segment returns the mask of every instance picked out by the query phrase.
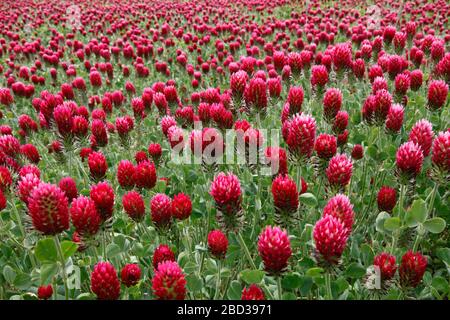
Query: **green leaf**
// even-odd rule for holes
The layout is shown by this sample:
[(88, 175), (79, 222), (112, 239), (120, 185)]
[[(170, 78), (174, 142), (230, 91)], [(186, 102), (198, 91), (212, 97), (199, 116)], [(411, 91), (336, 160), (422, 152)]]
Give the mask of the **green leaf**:
[(115, 243), (111, 243), (107, 246), (106, 250), (106, 254), (108, 258), (111, 258), (116, 256), (121, 253), (120, 247), (116, 244)]
[(187, 286), (189, 290), (194, 292), (199, 291), (203, 288), (203, 282), (201, 278), (194, 274), (191, 274), (186, 276)]
[(401, 224), (401, 222), (399, 218), (397, 217), (389, 217), (391, 218), (387, 218), (384, 222), (384, 228), (389, 231), (392, 231), (397, 230), (400, 228)]
[(45, 264), (41, 266), (40, 273), (41, 284), (44, 285), (51, 283), (53, 277), (57, 274), (58, 270), (58, 264), (54, 263), (50, 264)]
[(56, 262), (58, 259), (57, 249), (53, 238), (47, 238), (39, 240), (35, 248), (35, 255), (38, 260), (42, 263), (49, 263)]
[(248, 284), (259, 284), (262, 280), (263, 279), (265, 274), (264, 271), (258, 270), (247, 270), (249, 269), (242, 271), (240, 274), (241, 279)]
[(234, 280), (230, 283), (230, 286), (227, 292), (227, 295), (228, 299), (233, 300), (240, 300), (242, 295), (242, 287), (240, 283), (238, 281)]
[(426, 219), (428, 214), (427, 207), (425, 201), (421, 199), (418, 199), (413, 202), (409, 211), (410, 215), (414, 222), (421, 223), (425, 222)]
[(446, 225), (446, 221), (439, 217), (435, 217), (427, 220), (423, 223), (423, 225), (427, 231), (428, 231), (435, 234), (441, 233), (445, 229)]
[(359, 278), (363, 277), (366, 273), (366, 269), (360, 264), (355, 262), (349, 265), (346, 270), (345, 273), (346, 276), (352, 278)]
[(440, 276), (438, 276), (432, 279), (432, 285), (437, 291), (441, 292), (446, 293), (449, 291), (449, 287), (448, 283), (446, 279)]
[(66, 240), (61, 242), (61, 247), (64, 258), (66, 260), (70, 257), (76, 252), (78, 248), (77, 244), (71, 241), (68, 241)]
[(436, 250), (436, 253), (439, 258), (448, 265), (450, 266), (450, 248), (440, 248)]
[(302, 284), (302, 277), (297, 273), (291, 273), (283, 276), (281, 283), (283, 288), (289, 290), (293, 290), (299, 288)]
[(312, 277), (316, 277), (321, 276), (324, 271), (324, 269), (318, 267), (315, 267), (311, 268), (306, 271), (306, 275)]
[(379, 213), (376, 219), (376, 229), (377, 231), (382, 233), (386, 231), (384, 227), (384, 223), (386, 220), (386, 219), (390, 218), (390, 216), (387, 212), (383, 211)]
[(313, 281), (311, 277), (309, 276), (303, 276), (301, 279), (300, 292), (303, 296), (307, 295), (310, 291), (312, 287), (313, 283)]
[(296, 300), (297, 298), (295, 294), (291, 292), (284, 292), (282, 295), (282, 300)]
[(166, 187), (166, 182), (162, 180), (158, 180), (155, 187), (155, 192), (160, 193), (165, 193)]
[(95, 299), (95, 295), (94, 295), (91, 293), (82, 293), (76, 297), (76, 300), (91, 300)]
[(17, 275), (14, 281), (14, 286), (21, 290), (26, 290), (30, 288), (31, 284), (31, 279), (30, 275), (24, 273), (20, 273), (22, 274)]
[(311, 207), (316, 207), (318, 203), (316, 197), (311, 193), (304, 193), (299, 196), (300, 202), (301, 202)]
[(15, 279), (17, 274), (16, 273), (13, 268), (8, 265), (6, 265), (3, 269), (3, 275), (5, 279), (8, 283), (13, 284), (13, 283)]

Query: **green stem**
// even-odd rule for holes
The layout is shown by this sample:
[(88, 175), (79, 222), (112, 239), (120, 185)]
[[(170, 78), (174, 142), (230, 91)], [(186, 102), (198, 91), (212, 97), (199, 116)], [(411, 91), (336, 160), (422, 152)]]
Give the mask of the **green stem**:
[(433, 209), (436, 195), (438, 187), (438, 183), (436, 182), (435, 182), (431, 195), (429, 206), (429, 210), (430, 216), (434, 217), (434, 211)]
[(217, 261), (218, 274), (217, 275), (216, 286), (215, 291), (214, 300), (218, 300), (219, 298), (220, 293), (221, 275), (221, 261), (219, 258)]
[(333, 298), (331, 288), (331, 274), (332, 273), (328, 272), (325, 274), (326, 290), (326, 298), (329, 300), (333, 300)]
[[(15, 217), (17, 221), (18, 226), (22, 237), (22, 244), (20, 244), (23, 248), (23, 240), (24, 240), (26, 236), (25, 234), (25, 230), (23, 226), (21, 217), (17, 208), (11, 201), (10, 204), (14, 212)], [(33, 268), (36, 267), (36, 263), (34, 255), (30, 254), (29, 253), (30, 260), (33, 267)]]
[(281, 277), (282, 276), (277, 276), (277, 284), (278, 296), (279, 300), (283, 300), (282, 295)]
[(107, 231), (103, 230), (102, 237), (102, 249), (103, 259), (107, 260), (106, 259), (106, 232)]
[(240, 232), (237, 232), (238, 241), (240, 242), (241, 247), (243, 250), (251, 266), (254, 270), (257, 270), (257, 268), (252, 258), (249, 250)]
[(413, 246), (413, 247), (412, 251), (415, 252), (417, 251), (421, 238), (420, 232), (419, 229)]
[(65, 299), (68, 300), (69, 300), (69, 291), (67, 281), (67, 277), (65, 269), (65, 261), (58, 235), (55, 235), (54, 239), (58, 253), (62, 267), (62, 272), (64, 285), (65, 291)]
[(404, 201), (405, 186), (402, 184), (400, 187), (399, 204), (398, 216), (399, 216), (401, 220), (403, 218), (403, 214), (404, 208), (403, 209)]

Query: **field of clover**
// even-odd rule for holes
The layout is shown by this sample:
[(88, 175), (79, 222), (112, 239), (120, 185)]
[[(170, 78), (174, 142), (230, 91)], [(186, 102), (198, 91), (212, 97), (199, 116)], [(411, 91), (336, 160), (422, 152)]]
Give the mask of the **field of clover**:
[(217, 0), (181, 1), (3, 0), (0, 4), (0, 255), (0, 299), (23, 300), (46, 299), (241, 299), (245, 300), (368, 299), (448, 299), (450, 295), (450, 183), (450, 55), (449, 2), (444, 0), (366, 1)]

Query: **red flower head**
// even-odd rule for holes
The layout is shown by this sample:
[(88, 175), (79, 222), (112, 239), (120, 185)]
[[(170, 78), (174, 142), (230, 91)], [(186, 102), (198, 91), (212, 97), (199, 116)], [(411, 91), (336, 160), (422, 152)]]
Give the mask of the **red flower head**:
[(208, 235), (208, 246), (210, 251), (213, 256), (219, 259), (221, 259), (225, 258), (228, 246), (228, 240), (226, 236), (222, 231), (218, 230), (212, 230)]
[(337, 149), (337, 140), (335, 136), (327, 134), (320, 134), (317, 138), (315, 142), (314, 148), (319, 158), (328, 160), (329, 159), (333, 157), (336, 153)]
[(130, 188), (134, 186), (135, 185), (135, 181), (134, 177), (136, 169), (134, 165), (128, 160), (121, 160), (118, 166), (117, 171), (117, 178), (119, 183), (121, 187), (126, 188)]
[(344, 130), (343, 132), (338, 134), (337, 137), (337, 145), (340, 147), (345, 146), (347, 144), (348, 140), (349, 131), (348, 130)]
[(450, 172), (450, 131), (446, 130), (448, 131), (443, 132), (439, 132), (438, 136), (434, 139), (432, 147), (432, 163), (445, 172)]
[(210, 194), (214, 198), (216, 205), (220, 211), (227, 215), (232, 215), (236, 213), (240, 210), (242, 197), (241, 192), (241, 188), (239, 180), (236, 176), (230, 173), (228, 174), (221, 172), (216, 177), (211, 185)]
[(148, 152), (153, 161), (158, 161), (161, 157), (162, 153), (162, 149), (160, 144), (156, 143), (151, 143), (148, 148)]
[(155, 250), (152, 261), (153, 267), (156, 269), (161, 262), (168, 261), (175, 261), (175, 256), (173, 252), (170, 248), (170, 247), (164, 244), (160, 244)]
[(164, 116), (161, 120), (161, 127), (163, 134), (167, 136), (169, 128), (177, 125), (177, 123), (174, 117), (170, 116)]
[(172, 217), (172, 200), (168, 196), (164, 194), (158, 193), (151, 200), (150, 207), (151, 205), (151, 218), (154, 224), (158, 227), (164, 227), (170, 225)]
[(46, 300), (51, 298), (53, 294), (53, 288), (51, 284), (47, 285), (48, 286), (43, 285), (38, 288), (37, 293), (38, 298), (42, 300)]
[(156, 184), (157, 176), (155, 166), (153, 162), (149, 161), (143, 161), (138, 164), (135, 169), (135, 172), (133, 176), (134, 181), (137, 187), (142, 188), (150, 189), (154, 187)]
[(313, 151), (316, 132), (316, 122), (314, 118), (308, 115), (304, 114), (296, 114), (289, 122), (289, 128), (286, 141), (289, 147), (289, 150), (295, 154), (300, 157), (310, 157)]
[(248, 75), (245, 71), (241, 70), (234, 73), (230, 76), (230, 88), (232, 91), (233, 97), (240, 99), (242, 96), (246, 87), (248, 79)]
[(337, 218), (331, 215), (325, 215), (314, 225), (313, 236), (315, 244), (315, 248), (321, 259), (330, 264), (336, 264), (339, 260), (345, 248), (349, 233), (342, 222)]
[[(30, 173), (36, 175), (39, 179), (41, 174), (39, 168), (31, 163), (20, 168), (19, 175), (19, 177), (22, 177)], [(1, 169), (0, 171), (0, 182), (1, 180)], [(1, 186), (1, 181), (0, 184)]]
[(2, 190), (0, 188), (0, 212), (6, 208), (7, 204), (7, 200)]
[(183, 193), (178, 193), (180, 194), (175, 195), (172, 202), (172, 214), (176, 219), (181, 220), (188, 219), (192, 212), (192, 204), (191, 200), (189, 196)]
[(393, 278), (395, 274), (397, 269), (396, 260), (395, 256), (394, 256), (384, 252), (374, 257), (374, 260), (373, 265), (379, 268), (382, 281), (383, 280), (389, 280)]
[(120, 283), (118, 278), (117, 273), (114, 267), (111, 263), (107, 262), (98, 262), (95, 266), (93, 271), (91, 275), (91, 290), (96, 294), (98, 299), (103, 300), (117, 300), (120, 295)]
[(58, 185), (59, 187), (65, 194), (68, 199), (69, 203), (73, 201), (72, 200), (78, 196), (78, 191), (76, 185), (76, 183), (74, 179), (70, 177), (65, 177), (60, 180)]
[(91, 176), (95, 179), (102, 179), (105, 175), (108, 167), (105, 156), (100, 152), (93, 152), (89, 154), (88, 159), (88, 163), (90, 171)]
[(408, 89), (409, 89), (411, 81), (410, 80), (410, 76), (404, 73), (400, 73), (402, 74), (398, 74), (395, 78), (395, 93), (400, 96), (402, 96), (406, 94)]
[(264, 293), (260, 287), (255, 284), (253, 284), (248, 287), (249, 288), (244, 288), (242, 292), (242, 295), (241, 300), (265, 300), (265, 296)]
[(446, 101), (449, 89), (448, 85), (442, 80), (433, 80), (430, 84), (428, 90), (428, 107), (432, 110), (434, 110), (441, 109), (444, 105)]
[(140, 120), (141, 119), (145, 116), (145, 111), (144, 113), (145, 107), (144, 100), (138, 97), (136, 98), (134, 98), (131, 100), (131, 104), (133, 111), (134, 116), (136, 120)]
[(354, 217), (353, 206), (350, 202), (349, 198), (342, 194), (338, 194), (330, 199), (326, 205), (323, 210), (323, 216), (330, 215), (334, 217), (339, 219), (343, 224), (347, 230), (349, 236), (350, 235), (354, 221)]
[(60, 105), (55, 108), (53, 112), (53, 116), (57, 126), (58, 130), (58, 131), (62, 136), (66, 136), (71, 133), (73, 122), (73, 114), (74, 110), (69, 103), (65, 103), (61, 105)]
[(415, 178), (421, 171), (424, 157), (423, 155), (422, 148), (417, 144), (411, 141), (410, 141), (401, 145), (398, 149), (396, 155), (396, 164), (398, 172), (401, 174), (411, 178)]
[(343, 187), (347, 185), (350, 181), (352, 175), (353, 165), (351, 160), (344, 154), (338, 154), (332, 157), (326, 170), (326, 174), (328, 179), (328, 182), (332, 185)]
[(36, 187), (42, 182), (40, 180), (35, 174), (29, 173), (22, 177), (18, 183), (17, 189), (19, 197), (25, 204), (28, 204), (30, 194), (34, 189)]
[(122, 199), (122, 203), (124, 210), (130, 218), (136, 221), (141, 221), (145, 214), (145, 206), (144, 201), (142, 197), (138, 192), (134, 191), (131, 191), (123, 195)]
[(375, 94), (376, 94), (377, 91), (384, 89), (384, 90), (388, 90), (388, 84), (385, 78), (383, 77), (376, 77), (372, 83), (372, 93)]
[[(6, 191), (12, 184), (12, 177), (10, 172), (7, 167), (1, 166), (0, 167), (0, 190), (2, 191)], [(20, 175), (21, 177), (25, 175)]]
[(352, 46), (347, 43), (340, 43), (342, 44), (338, 44), (334, 47), (333, 54), (333, 62), (336, 70), (339, 71), (343, 71), (352, 67), (352, 54), (351, 47)]
[(94, 70), (90, 72), (89, 78), (90, 82), (93, 87), (101, 87), (102, 85), (102, 80), (101, 76), (99, 72), (95, 70)]
[(427, 264), (427, 258), (420, 253), (419, 252), (415, 253), (410, 250), (403, 255), (401, 263), (399, 270), (400, 278), (400, 282), (402, 286), (407, 287), (416, 287), (421, 281), (426, 270)]
[(267, 106), (268, 101), (267, 90), (267, 86), (265, 80), (258, 77), (255, 77), (250, 80), (249, 84), (246, 88), (245, 92), (244, 92), (246, 104), (253, 107), (258, 110), (265, 109)]
[(91, 130), (92, 134), (95, 138), (97, 145), (101, 147), (105, 146), (108, 142), (108, 137), (105, 124), (102, 120), (98, 119), (94, 119), (92, 122), (91, 126)]
[(353, 61), (352, 68), (354, 76), (359, 79), (363, 79), (365, 75), (366, 67), (365, 63), (363, 59), (355, 59), (357, 60)]
[(337, 113), (335, 118), (333, 124), (332, 128), (333, 132), (337, 133), (341, 133), (346, 129), (348, 125), (349, 117), (348, 113), (345, 111), (342, 110)]
[(290, 52), (288, 56), (288, 63), (291, 70), (294, 75), (299, 75), (301, 71), (302, 67), (302, 61), (301, 54), (297, 52)]
[(185, 277), (182, 270), (176, 262), (170, 261), (166, 261), (160, 263), (157, 268), (154, 276), (152, 280), (152, 288), (155, 295), (161, 300), (184, 300), (186, 293), (186, 282)]
[(329, 121), (334, 120), (337, 114), (340, 110), (342, 106), (342, 101), (343, 97), (341, 92), (339, 89), (333, 88), (329, 88), (326, 92), (323, 99), (324, 115), (328, 122)]
[(267, 81), (268, 88), (269, 94), (271, 98), (276, 98), (280, 97), (281, 91), (282, 91), (282, 87), (281, 78), (278, 76), (274, 78), (269, 78)]
[(138, 264), (126, 264), (123, 268), (121, 272), (121, 281), (126, 287), (130, 287), (136, 285), (139, 281), (141, 277), (141, 270)]
[(404, 113), (404, 109), (402, 105), (398, 104), (393, 104), (389, 110), (385, 123), (386, 128), (388, 132), (394, 133), (399, 132), (401, 128), (403, 123)]
[(288, 265), (288, 261), (292, 254), (291, 245), (286, 231), (281, 229), (278, 227), (267, 226), (260, 234), (258, 240), (258, 252), (263, 261), (265, 270), (270, 273), (280, 273), (284, 271)]
[(112, 187), (106, 182), (101, 182), (91, 186), (90, 191), (90, 195), (91, 199), (95, 202), (97, 209), (101, 215), (104, 220), (105, 220), (111, 217), (113, 213), (115, 196)]
[(83, 137), (87, 135), (89, 128), (89, 124), (87, 120), (82, 116), (74, 116), (73, 119), (72, 123), (72, 127), (71, 129), (73, 134), (79, 137)]
[(20, 153), (26, 157), (29, 161), (36, 164), (39, 163), (40, 159), (40, 156), (38, 151), (36, 147), (32, 144), (25, 144), (20, 147)]
[(272, 193), (274, 201), (274, 205), (277, 210), (290, 213), (296, 211), (298, 207), (299, 203), (298, 198), (299, 194), (298, 192), (296, 183), (290, 178), (286, 175), (279, 175), (273, 180), (272, 185)]
[(363, 158), (364, 154), (364, 150), (363, 146), (359, 144), (355, 144), (352, 150), (351, 155), (354, 160), (359, 160)]
[(136, 163), (140, 164), (139, 163), (146, 161), (148, 161), (148, 157), (146, 152), (141, 150), (135, 153), (135, 158), (134, 156)]
[(287, 103), (288, 101), (289, 105), (290, 114), (294, 114), (302, 112), (301, 111), (301, 109), (304, 98), (304, 93), (302, 87), (297, 87), (293, 86), (289, 88)]
[(383, 123), (386, 119), (392, 104), (392, 97), (388, 91), (383, 89), (377, 91), (374, 97), (374, 107), (375, 119)]
[(68, 201), (63, 191), (55, 185), (46, 183), (41, 183), (33, 189), (28, 199), (28, 209), (35, 229), (46, 235), (55, 235), (69, 228), (69, 216)]
[(0, 151), (2, 151), (7, 155), (13, 158), (15, 158), (20, 149), (20, 143), (18, 139), (11, 135), (3, 135), (1, 136), (0, 137)]
[(117, 117), (115, 121), (115, 126), (120, 137), (126, 137), (133, 128), (134, 127), (134, 123), (133, 118), (132, 118), (129, 116), (126, 116), (122, 117)]
[(265, 155), (269, 165), (271, 166), (272, 174), (273, 175), (274, 175), (283, 174), (281, 175), (287, 174), (287, 156), (286, 152), (283, 148), (279, 147), (267, 147), (265, 151)]
[(428, 121), (424, 119), (417, 121), (413, 127), (409, 135), (409, 140), (419, 145), (422, 149), (424, 157), (428, 156), (430, 152), (434, 135), (432, 128), (432, 124)]
[(73, 225), (75, 226), (76, 232), (81, 235), (91, 236), (96, 234), (98, 232), (102, 219), (96, 208), (95, 203), (91, 199), (84, 196), (80, 196), (73, 200), (70, 210), (70, 214)]
[(410, 86), (413, 91), (418, 91), (422, 85), (423, 79), (423, 74), (421, 70), (419, 69), (418, 69), (410, 72)]
[(390, 187), (386, 186), (382, 186), (378, 193), (377, 198), (378, 209), (381, 211), (385, 211), (390, 212), (392, 211), (396, 204), (396, 190)]
[(311, 84), (313, 87), (317, 87), (321, 88), (325, 86), (328, 83), (329, 79), (328, 71), (326, 67), (322, 65), (316, 65), (312, 67), (311, 72), (312, 73), (311, 80)]

